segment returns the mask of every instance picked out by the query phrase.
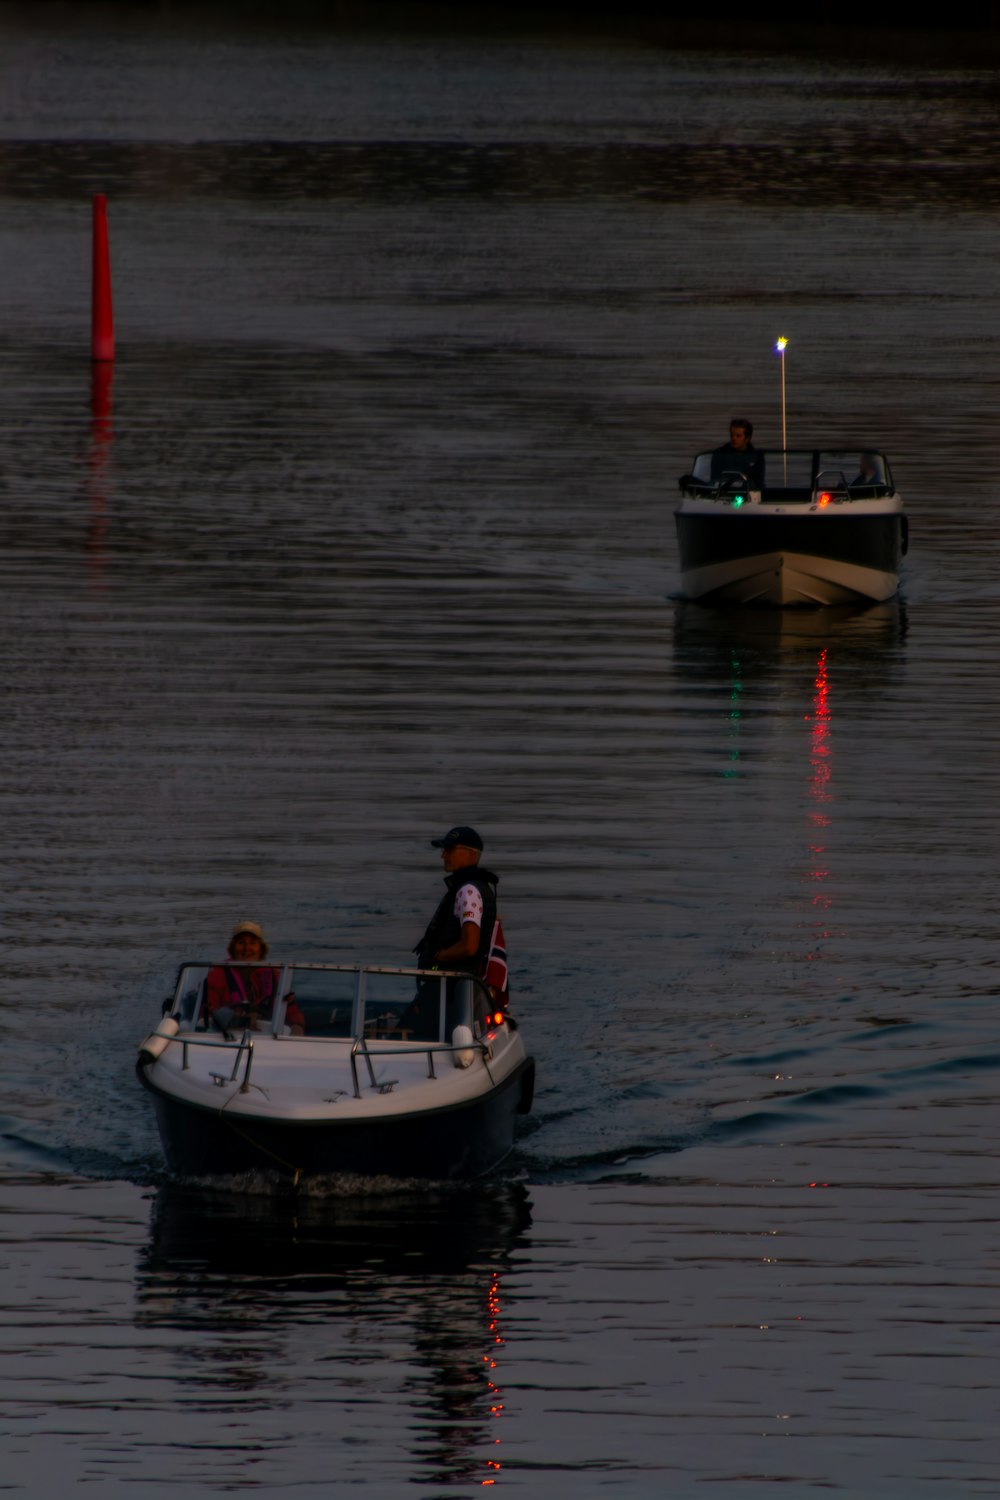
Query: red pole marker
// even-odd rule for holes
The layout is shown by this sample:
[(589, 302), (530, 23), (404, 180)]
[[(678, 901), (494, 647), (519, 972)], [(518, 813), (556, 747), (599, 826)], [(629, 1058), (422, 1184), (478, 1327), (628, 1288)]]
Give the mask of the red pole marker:
[(95, 194), (93, 200), (92, 320), (91, 356), (93, 361), (114, 361), (115, 353), (106, 198), (105, 194)]

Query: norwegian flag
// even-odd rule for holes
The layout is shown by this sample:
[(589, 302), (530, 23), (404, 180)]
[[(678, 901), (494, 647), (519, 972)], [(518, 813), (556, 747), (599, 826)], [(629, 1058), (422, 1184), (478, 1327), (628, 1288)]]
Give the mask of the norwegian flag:
[(505, 997), (508, 989), (509, 979), (506, 946), (501, 920), (498, 916), (494, 924), (489, 950), (483, 974), (484, 983), (498, 995)]

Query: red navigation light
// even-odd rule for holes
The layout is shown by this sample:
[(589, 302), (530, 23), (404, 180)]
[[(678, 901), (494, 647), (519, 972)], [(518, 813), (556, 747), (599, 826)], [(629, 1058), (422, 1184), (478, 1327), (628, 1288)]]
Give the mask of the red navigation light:
[(494, 1025), (498, 1026), (502, 1024), (504, 1019), (503, 1011), (498, 1011), (493, 1015), (492, 1020)]
[(818, 497), (818, 504), (820, 508), (824, 508), (830, 504), (833, 497), (830, 492), (821, 492)]

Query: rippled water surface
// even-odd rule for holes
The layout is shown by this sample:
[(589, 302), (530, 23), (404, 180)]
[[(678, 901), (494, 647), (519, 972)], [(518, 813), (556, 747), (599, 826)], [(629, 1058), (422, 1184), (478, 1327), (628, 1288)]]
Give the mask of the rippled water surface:
[[(528, 1496), (993, 1496), (1000, 1485), (996, 1430), (998, 600), (996, 434), (1000, 94), (993, 73), (577, 42), (193, 29), (167, 19), (34, 24), (0, 11), (0, 276), (3, 925), (0, 1394), (4, 1489), (38, 1497), (84, 1483), (109, 1494), (470, 1494), (486, 1485)], [(254, 1181), (233, 1192), (170, 1181), (131, 1064), (181, 958), (214, 957), (238, 916), (262, 920), (276, 956), (404, 962), (438, 894), (433, 838), (457, 821), (481, 827), (501, 884), (517, 1011), (539, 1065), (535, 1107), (501, 1181), (452, 1193), (385, 1182), (328, 1182), (295, 1197)], [(912, 543), (900, 597), (870, 611), (712, 612), (678, 599), (673, 477), (745, 413), (764, 447), (781, 438), (776, 335), (786, 334), (789, 442), (884, 447), (908, 504)], [(109, 194), (118, 342), (113, 379), (92, 376), (88, 358), (89, 199)]]

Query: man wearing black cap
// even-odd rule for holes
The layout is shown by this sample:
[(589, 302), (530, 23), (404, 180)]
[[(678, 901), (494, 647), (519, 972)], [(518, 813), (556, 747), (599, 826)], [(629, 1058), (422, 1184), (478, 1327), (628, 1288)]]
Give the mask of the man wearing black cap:
[(420, 968), (436, 967), (470, 972), (480, 977), (484, 969), (496, 916), (498, 877), (479, 864), (484, 842), (474, 828), (461, 825), (450, 830), (443, 838), (432, 841), (432, 847), (440, 848), (447, 889), (415, 951)]
[[(487, 962), (496, 919), (498, 876), (478, 864), (484, 847), (481, 836), (471, 827), (461, 825), (451, 829), (442, 839), (432, 840), (432, 846), (440, 849), (447, 889), (415, 950), (419, 968), (466, 972), (482, 978)], [(401, 1019), (400, 1026), (422, 1040), (436, 1036), (440, 1003), (438, 981), (420, 980), (415, 997)]]

